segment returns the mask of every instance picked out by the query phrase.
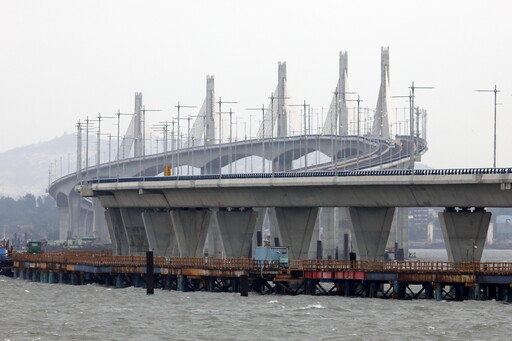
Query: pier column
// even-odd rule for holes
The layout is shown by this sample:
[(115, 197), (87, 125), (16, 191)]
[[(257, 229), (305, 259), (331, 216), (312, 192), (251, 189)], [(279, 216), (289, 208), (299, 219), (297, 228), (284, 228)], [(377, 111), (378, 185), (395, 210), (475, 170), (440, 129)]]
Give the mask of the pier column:
[(221, 209), (216, 212), (219, 229), (225, 251), (225, 255), (228, 257), (250, 257), (250, 251), (258, 214), (259, 213), (251, 208), (239, 208), (231, 210)]
[(126, 233), (128, 241), (128, 247), (130, 255), (145, 255), (145, 253), (149, 248), (148, 240), (146, 234), (143, 221), (142, 216), (143, 209), (137, 208), (121, 208), (120, 210), (121, 216)]
[(439, 213), (439, 218), (447, 250), (448, 256), (450, 262), (463, 262), (480, 261), (491, 217), (491, 213), (482, 208), (476, 208), (472, 211), (467, 208), (462, 208), (458, 211), (453, 208), (445, 208), (445, 211)]
[(210, 222), (212, 211), (208, 209), (194, 209), (179, 209), (171, 211), (172, 225), (174, 229), (181, 257), (192, 257), (196, 256), (201, 257), (203, 254), (203, 249), (205, 242), (206, 236)]
[(282, 240), (282, 245), (289, 246), (289, 254), (291, 259), (307, 259), (309, 248), (314, 228), (319, 211), (318, 207), (306, 207), (302, 208), (286, 207), (276, 207), (275, 210), (277, 220)]
[(208, 257), (216, 257), (220, 258), (223, 256), (224, 248), (222, 244), (222, 240), (217, 219), (217, 215), (215, 214), (213, 209), (208, 230), (206, 240), (208, 251)]
[(105, 216), (110, 237), (112, 245), (112, 252), (114, 256), (119, 255), (129, 255), (128, 238), (123, 223), (121, 215), (119, 208), (108, 208), (105, 212)]
[(156, 256), (171, 256), (177, 244), (176, 239), (172, 225), (172, 220), (169, 212), (162, 211), (156, 212), (147, 210), (142, 213), (142, 218), (146, 233), (150, 250), (152, 250)]
[(383, 260), (386, 244), (390, 231), (395, 208), (393, 207), (350, 207), (349, 211), (354, 231), (355, 240), (359, 254), (360, 260)]
[(443, 297), (443, 287), (442, 283), (436, 283), (435, 297), (437, 301), (442, 301)]

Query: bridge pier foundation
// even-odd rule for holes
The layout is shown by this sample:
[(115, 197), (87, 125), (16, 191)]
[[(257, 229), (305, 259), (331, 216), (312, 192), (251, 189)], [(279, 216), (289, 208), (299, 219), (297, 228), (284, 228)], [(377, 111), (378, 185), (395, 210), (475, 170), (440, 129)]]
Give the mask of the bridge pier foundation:
[(226, 257), (251, 257), (250, 252), (251, 250), (252, 238), (254, 234), (258, 212), (257, 212), (251, 208), (241, 209), (231, 209), (233, 210), (221, 209), (216, 212), (219, 228), (225, 251)]
[(173, 256), (173, 251), (176, 245), (176, 241), (170, 213), (165, 211), (156, 212), (147, 210), (142, 213), (142, 218), (149, 246), (149, 250), (152, 250), (156, 256)]
[(318, 207), (276, 207), (275, 209), (276, 217), (282, 239), (282, 244), (290, 247), (289, 254), (290, 258), (295, 259), (307, 259), (309, 248), (319, 209)]
[(361, 260), (383, 260), (387, 240), (389, 235), (395, 208), (393, 207), (350, 207), (349, 210), (353, 226), (355, 239)]
[(203, 250), (210, 221), (212, 215), (212, 211), (208, 209), (178, 209), (171, 211), (172, 224), (174, 229), (181, 257), (198, 257), (203, 256)]
[(467, 208), (462, 208), (458, 211), (453, 208), (445, 208), (445, 211), (439, 213), (439, 218), (447, 250), (448, 256), (450, 262), (463, 262), (480, 261), (491, 217), (491, 213), (480, 208), (476, 208), (472, 211)]

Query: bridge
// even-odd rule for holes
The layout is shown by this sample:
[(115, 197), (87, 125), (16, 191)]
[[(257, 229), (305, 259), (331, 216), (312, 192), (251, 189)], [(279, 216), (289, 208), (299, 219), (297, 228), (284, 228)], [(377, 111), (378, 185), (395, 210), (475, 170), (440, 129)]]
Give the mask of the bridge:
[[(389, 89), (389, 48), (383, 48), (381, 52), (381, 84), (376, 108), (372, 110), (373, 116), (362, 121), (358, 100), (348, 88), (348, 59), (346, 51), (340, 53), (339, 77), (329, 109), (321, 127), (313, 133), (307, 117), (309, 105), (304, 104), (300, 134), (293, 134), (289, 129), (291, 118), (288, 102), (286, 64), (280, 62), (278, 66), (278, 84), (270, 99), (268, 106), (261, 108), (262, 120), (256, 137), (234, 141), (223, 136), (219, 119), (223, 113), (221, 106), (224, 102), (219, 98), (219, 110), (215, 113), (214, 80), (212, 76), (207, 77), (206, 96), (197, 118), (187, 132), (186, 142), (181, 139), (179, 129), (171, 132), (171, 147), (168, 151), (168, 126), (164, 128), (165, 141), (163, 153), (148, 154), (145, 142), (145, 110), (142, 104), (142, 93), (136, 93), (134, 115), (121, 145), (118, 140), (117, 157), (115, 161), (83, 166), (82, 151), (82, 132), (79, 126), (77, 143), (79, 147), (77, 172), (55, 180), (49, 187), (49, 193), (56, 199), (59, 210), (60, 238), (65, 239), (70, 235), (90, 235), (104, 240), (115, 239), (108, 231), (103, 209), (97, 197), (82, 199), (74, 187), (91, 179), (113, 179), (120, 181), (127, 177), (140, 177), (144, 179), (162, 174), (165, 166), (172, 166), (173, 174), (179, 177), (191, 174), (219, 174), (223, 177), (235, 172), (265, 172), (269, 174), (304, 171), (411, 168), (427, 149), (424, 124), (419, 129), (420, 111), (415, 107), (417, 127), (399, 135), (398, 122), (393, 135), (389, 118), (391, 109)], [(325, 207), (321, 210), (319, 222), (325, 239), (330, 239), (329, 246), (333, 257), (340, 237), (335, 234), (350, 235), (350, 224), (347, 210), (343, 208)], [(276, 214), (273, 209), (267, 209), (259, 216), (257, 224), (263, 224), (267, 219), (274, 235), (277, 227)], [(407, 211), (397, 209), (396, 225), (401, 226), (395, 230), (406, 231)], [(214, 236), (209, 242), (210, 249), (225, 249)], [(407, 246), (406, 233), (402, 232), (402, 236), (397, 238)], [(218, 224), (215, 214), (212, 224)], [(133, 155), (129, 154), (133, 147)]]
[(289, 246), (292, 259), (306, 259), (320, 207), (348, 207), (358, 254), (364, 260), (379, 260), (383, 257), (396, 207), (446, 207), (439, 215), (450, 260), (457, 262), (480, 260), (491, 216), (484, 207), (512, 207), (512, 169), (420, 170), (288, 172), (272, 174), (246, 174), (193, 176), (165, 178), (160, 177), (146, 178), (92, 180), (80, 187), (81, 196), (97, 197), (105, 209), (115, 254), (140, 254), (151, 248), (158, 255), (167, 255), (176, 242), (181, 256), (201, 256), (212, 213), (216, 212), (221, 239), (228, 257), (248, 257), (260, 209), (271, 207), (275, 209), (280, 238), (283, 244)]

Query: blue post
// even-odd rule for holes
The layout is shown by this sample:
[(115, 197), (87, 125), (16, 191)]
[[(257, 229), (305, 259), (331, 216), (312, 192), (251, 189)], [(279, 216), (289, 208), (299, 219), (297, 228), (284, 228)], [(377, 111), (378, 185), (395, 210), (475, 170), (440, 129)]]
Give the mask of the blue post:
[(438, 301), (442, 301), (443, 297), (442, 288), (442, 283), (436, 283), (436, 300)]
[(508, 303), (512, 303), (512, 287), (508, 287), (507, 290), (507, 301)]
[(351, 296), (351, 283), (350, 279), (345, 279), (344, 282), (344, 296), (348, 297)]
[(481, 298), (481, 285), (480, 283), (476, 283), (475, 285), (474, 298), (476, 300), (481, 300), (482, 296)]
[(13, 278), (17, 278), (18, 276), (18, 270), (17, 268), (13, 268), (12, 272), (13, 270)]
[(178, 278), (178, 290), (184, 292), (186, 291), (186, 282), (187, 280), (186, 275), (179, 275)]
[(73, 285), (77, 285), (77, 282), (76, 273), (72, 272), (70, 274), (70, 284)]
[(55, 283), (55, 274), (54, 272), (50, 270), (48, 273), (48, 283), (52, 283), (51, 284)]
[(166, 275), (164, 279), (164, 289), (167, 290), (171, 290), (171, 275)]
[(64, 273), (63, 271), (59, 271), (59, 276), (58, 283), (63, 284), (65, 283), (64, 277)]
[(110, 274), (106, 273), (105, 276), (105, 286), (110, 286), (112, 285), (111, 281), (111, 277)]
[(377, 297), (377, 283), (375, 282), (370, 282), (369, 287), (369, 296), (370, 298), (374, 298)]
[(428, 299), (432, 299), (434, 298), (434, 294), (433, 289), (432, 282), (426, 282), (422, 284), (425, 291), (425, 298)]
[(33, 270), (32, 273), (32, 281), (37, 281), (37, 270)]
[(136, 288), (140, 287), (140, 275), (138, 274), (133, 274), (132, 281), (133, 283), (133, 287), (137, 287)]
[(123, 274), (119, 273), (118, 273), (116, 277), (116, 287), (119, 288), (123, 288)]
[(212, 291), (211, 292), (215, 291), (215, 278), (213, 277), (209, 277), (208, 279), (208, 283), (207, 288), (208, 286), (208, 291)]
[(475, 291), (474, 286), (469, 286), (468, 289), (467, 298), (465, 299), (470, 300), (474, 300), (475, 298)]
[(401, 289), (401, 283), (397, 280), (395, 280), (393, 284), (393, 299), (400, 299), (402, 298), (400, 293)]

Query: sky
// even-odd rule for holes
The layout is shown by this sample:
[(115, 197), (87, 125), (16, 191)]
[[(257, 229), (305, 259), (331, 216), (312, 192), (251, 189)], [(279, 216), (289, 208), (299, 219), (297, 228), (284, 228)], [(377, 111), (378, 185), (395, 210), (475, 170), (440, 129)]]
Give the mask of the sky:
[[(278, 61), (287, 61), (287, 78), (291, 104), (306, 101), (316, 108), (328, 107), (338, 78), (338, 52), (347, 50), (350, 88), (359, 93), (364, 106), (375, 107), (380, 83), (380, 53), (382, 45), (390, 47), (390, 78), (392, 95), (407, 95), (412, 81), (417, 86), (433, 86), (434, 90), (417, 90), (414, 103), (428, 111), (428, 151), (421, 162), (435, 168), (474, 167), (491, 167), (493, 162), (493, 94), (473, 91), (498, 87), (497, 126), (497, 167), (512, 167), (512, 75), (512, 1), (445, 1), (264, 1), (129, 1), (125, 0), (79, 1), (18, 1), (0, 0), (0, 145), (0, 152), (48, 140), (66, 133), (74, 133), (77, 120), (113, 115), (118, 111), (133, 112), (134, 92), (143, 92), (145, 108), (162, 110), (148, 114), (148, 121), (159, 122), (176, 116), (176, 104), (200, 106), (204, 100), (207, 75), (214, 75), (216, 97), (226, 101), (238, 101), (232, 107), (238, 116), (247, 119), (256, 113), (245, 109), (265, 105), (277, 82)], [(113, 119), (104, 121), (104, 130), (116, 133)], [(395, 98), (392, 106), (403, 107), (408, 105), (403, 99)], [(183, 109), (185, 114), (194, 114), (199, 109)]]

